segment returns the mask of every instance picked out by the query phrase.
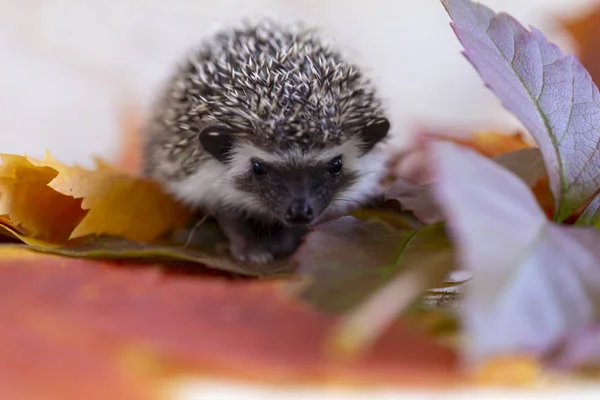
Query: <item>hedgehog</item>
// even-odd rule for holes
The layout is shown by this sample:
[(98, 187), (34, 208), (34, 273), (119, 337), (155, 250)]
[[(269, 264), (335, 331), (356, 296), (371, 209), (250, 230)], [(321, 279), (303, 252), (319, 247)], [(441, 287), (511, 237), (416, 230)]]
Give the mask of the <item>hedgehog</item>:
[(381, 196), (380, 182), (384, 173), (385, 157), (381, 147), (388, 135), (390, 124), (374, 86), (357, 65), (345, 59), (341, 52), (321, 37), (318, 30), (301, 24), (285, 25), (265, 19), (256, 22), (244, 21), (239, 25), (222, 29), (187, 52), (155, 99), (144, 128), (143, 170), (145, 175), (158, 181), (178, 201), (214, 216), (228, 240), (230, 255), (236, 260), (254, 263), (264, 263), (292, 254), (315, 224), (333, 217), (343, 215)]

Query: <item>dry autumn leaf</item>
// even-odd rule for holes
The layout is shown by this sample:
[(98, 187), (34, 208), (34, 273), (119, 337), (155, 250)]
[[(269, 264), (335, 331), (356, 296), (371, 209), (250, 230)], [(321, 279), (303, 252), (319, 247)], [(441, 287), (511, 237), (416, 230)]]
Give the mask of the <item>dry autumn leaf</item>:
[(525, 138), (523, 134), (518, 132), (513, 134), (509, 134), (495, 131), (478, 131), (466, 138), (446, 133), (436, 132), (422, 132), (417, 134), (408, 148), (402, 151), (392, 159), (391, 173), (397, 178), (401, 178), (416, 183), (428, 183), (431, 179), (431, 171), (428, 169), (431, 164), (427, 156), (427, 145), (433, 140), (440, 140), (449, 141), (469, 147), (490, 158), (496, 157), (501, 155), (525, 148), (534, 147)]
[(81, 207), (82, 200), (58, 192), (47, 186), (59, 174), (56, 170), (47, 166), (33, 164), (25, 157), (4, 154), (0, 155), (2, 162), (0, 166), (0, 214), (4, 223), (10, 222), (12, 226), (24, 235), (51, 239), (57, 242), (63, 242), (67, 240), (71, 233), (84, 217), (86, 213)]
[(482, 132), (477, 132), (471, 137), (467, 139), (458, 139), (440, 135), (436, 137), (441, 139), (453, 141), (464, 146), (469, 147), (490, 158), (496, 157), (508, 153), (525, 148), (534, 147), (529, 141), (527, 141), (522, 133), (518, 132), (511, 134), (507, 134), (491, 131), (484, 131)]
[(142, 243), (122, 238), (110, 236), (93, 236), (61, 245), (22, 235), (10, 226), (10, 221), (6, 222), (0, 218), (0, 233), (21, 241), (26, 245), (10, 244), (11, 247), (25, 247), (42, 252), (76, 258), (135, 260), (153, 259), (168, 260), (174, 262), (185, 261), (209, 267), (215, 270), (252, 277), (276, 276), (283, 277), (288, 277), (293, 274), (295, 265), (287, 259), (277, 260), (271, 263), (263, 264), (242, 263), (231, 259), (224, 246), (222, 234), (214, 221), (208, 221), (199, 228), (193, 229), (180, 229), (176, 231), (164, 242)]
[(53, 243), (63, 243), (68, 240), (90, 235), (113, 235), (136, 241), (148, 242), (171, 230), (182, 226), (189, 220), (189, 212), (164, 193), (155, 182), (130, 176), (115, 169), (100, 161), (94, 171), (75, 166), (64, 165), (47, 153), (41, 161), (27, 156), (2, 155), (2, 165), (0, 169), (1, 194), (0, 215), (6, 215), (11, 222), (10, 226), (29, 236)]
[[(509, 157), (516, 154), (520, 150), (534, 147), (525, 137), (522, 133), (507, 134), (493, 131), (482, 131), (474, 133), (471, 137), (466, 138), (440, 133), (425, 133), (418, 135), (413, 146), (398, 156), (395, 164), (391, 167), (393, 176), (389, 180), (393, 183), (392, 190), (388, 195), (392, 198), (396, 197), (393, 192), (398, 192), (399, 184), (406, 193), (410, 192), (411, 197), (403, 200), (409, 202), (409, 208), (418, 216), (429, 223), (439, 221), (441, 217), (432, 206), (429, 199), (419, 194), (420, 186), (425, 193), (427, 190), (424, 184), (429, 184), (432, 180), (427, 148), (428, 144), (434, 140), (439, 140), (453, 142), (472, 149), (489, 158), (494, 158), (498, 161), (510, 167)], [(540, 205), (550, 219), (554, 212), (554, 201), (547, 176), (543, 176), (530, 185)]]

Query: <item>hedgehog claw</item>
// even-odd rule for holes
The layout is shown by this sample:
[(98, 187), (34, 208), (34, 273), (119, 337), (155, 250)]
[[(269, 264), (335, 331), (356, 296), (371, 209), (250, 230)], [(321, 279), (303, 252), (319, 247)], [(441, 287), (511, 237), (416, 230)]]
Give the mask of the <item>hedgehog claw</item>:
[(231, 256), (238, 261), (254, 263), (267, 263), (274, 260), (274, 254), (265, 246), (259, 241), (257, 236), (247, 221), (230, 216), (222, 217), (217, 219), (221, 228), (229, 240)]
[(274, 260), (274, 255), (266, 249), (259, 245), (254, 245), (247, 243), (232, 243), (231, 248), (231, 253), (234, 258), (239, 261), (243, 262), (258, 263), (262, 264), (270, 262)]

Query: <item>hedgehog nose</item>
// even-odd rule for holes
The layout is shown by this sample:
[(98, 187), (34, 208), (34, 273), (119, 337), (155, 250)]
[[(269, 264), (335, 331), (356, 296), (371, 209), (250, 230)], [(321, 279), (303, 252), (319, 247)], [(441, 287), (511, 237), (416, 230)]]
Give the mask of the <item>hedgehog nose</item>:
[(313, 211), (308, 202), (303, 199), (298, 200), (294, 200), (290, 205), (286, 213), (285, 218), (286, 222), (295, 225), (303, 225), (307, 224), (311, 222), (313, 218)]

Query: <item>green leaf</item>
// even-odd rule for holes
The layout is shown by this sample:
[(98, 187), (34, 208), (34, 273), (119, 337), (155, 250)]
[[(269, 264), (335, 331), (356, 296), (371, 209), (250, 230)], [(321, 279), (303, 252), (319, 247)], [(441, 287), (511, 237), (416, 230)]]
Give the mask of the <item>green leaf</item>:
[(600, 228), (600, 195), (596, 195), (584, 209), (580, 216), (578, 218), (575, 224), (579, 226), (589, 226), (591, 225)]
[(454, 251), (442, 225), (435, 225), (426, 227), (416, 232), (405, 242), (401, 253), (386, 280), (374, 290), (370, 292), (369, 296), (344, 315), (342, 321), (333, 333), (332, 344), (336, 353), (348, 354), (353, 355), (365, 349), (374, 342), (387, 327), (399, 316), (405, 313), (421, 300), (426, 290), (440, 286), (454, 267)]
[(367, 347), (395, 319), (404, 313), (417, 310), (413, 306), (420, 303), (427, 290), (443, 286), (444, 280), (454, 267), (453, 249), (442, 225), (426, 226), (419, 230), (394, 228), (381, 220), (362, 221), (352, 217), (345, 217), (322, 225), (308, 236), (305, 243), (293, 258), (300, 266), (298, 273), (305, 279), (291, 287), (301, 299), (322, 311), (343, 314), (342, 324), (331, 334), (333, 349), (346, 354), (354, 354)]
[(358, 304), (393, 276), (395, 268), (395, 262), (403, 250), (405, 243), (417, 232), (412, 229), (396, 229), (384, 222), (377, 220), (362, 221), (352, 216), (348, 216), (322, 224), (307, 236), (304, 243), (292, 258), (299, 267), (297, 273), (303, 279), (298, 283), (292, 284), (292, 288), (302, 300), (323, 311), (337, 313), (350, 309)]

